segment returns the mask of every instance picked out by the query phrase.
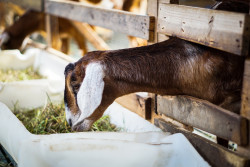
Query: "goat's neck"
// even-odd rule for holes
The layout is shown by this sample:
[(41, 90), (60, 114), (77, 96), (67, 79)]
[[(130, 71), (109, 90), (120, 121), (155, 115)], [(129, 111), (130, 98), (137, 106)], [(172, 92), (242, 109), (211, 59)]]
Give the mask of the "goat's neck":
[(160, 94), (164, 94), (173, 95), (182, 94), (182, 91), (178, 87), (179, 79), (178, 72), (180, 64), (173, 59), (180, 58), (182, 57), (175, 54), (181, 52), (181, 49), (178, 52), (170, 47), (169, 49), (166, 48), (166, 44), (161, 44), (153, 46), (149, 46), (140, 48), (126, 49), (108, 53), (103, 60), (106, 67), (106, 72), (107, 76), (106, 79), (107, 83), (112, 84), (119, 91), (119, 95), (124, 95), (129, 93), (138, 92), (150, 92)]

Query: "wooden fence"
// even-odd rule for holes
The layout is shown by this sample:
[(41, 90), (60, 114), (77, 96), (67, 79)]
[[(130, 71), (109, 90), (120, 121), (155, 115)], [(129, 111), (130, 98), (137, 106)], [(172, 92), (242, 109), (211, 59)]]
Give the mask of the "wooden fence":
[[(97, 7), (92, 7), (80, 4), (80, 3), (61, 0), (24, 0), (20, 2), (19, 0), (12, 0), (10, 1), (26, 8), (44, 12), (52, 15), (107, 28), (119, 32), (146, 39), (150, 43), (154, 43), (169, 39), (168, 36), (176, 36), (183, 39), (235, 54), (239, 56), (249, 56), (250, 20), (250, 15), (246, 14), (222, 11), (217, 11), (208, 9), (185, 6), (178, 5), (178, 0), (148, 0), (148, 15), (139, 15), (123, 11), (102, 9)], [(134, 94), (128, 95), (117, 99), (117, 102), (155, 124), (164, 130), (174, 133), (183, 133), (190, 141), (201, 155), (213, 166), (246, 166), (250, 165), (250, 91), (250, 59), (246, 59), (245, 66), (242, 96), (242, 101), (241, 114), (239, 115), (221, 108), (206, 101), (190, 97), (182, 96), (160, 96), (151, 94), (150, 96), (144, 97)], [(234, 142), (238, 144), (238, 150), (233, 152), (225, 148), (194, 134), (189, 131), (189, 126), (198, 128), (211, 133), (217, 136)], [(168, 117), (185, 124), (182, 128), (170, 123)], [(240, 0), (248, 5), (250, 0)]]

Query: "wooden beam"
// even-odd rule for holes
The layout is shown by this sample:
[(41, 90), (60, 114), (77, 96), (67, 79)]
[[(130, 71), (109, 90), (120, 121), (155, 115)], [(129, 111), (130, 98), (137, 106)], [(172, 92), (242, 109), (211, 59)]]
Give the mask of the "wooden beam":
[(74, 21), (75, 22), (72, 22), (74, 26), (78, 29), (78, 31), (82, 33), (89, 42), (98, 50), (110, 50), (110, 48), (102, 38), (92, 29), (90, 25), (86, 23), (82, 23)]
[(224, 11), (218, 11), (209, 9), (192, 7), (186, 6), (169, 4), (165, 3), (160, 3), (159, 6), (157, 32), (165, 34), (171, 36), (176, 36), (180, 38), (194, 42), (211, 47), (235, 54), (240, 55), (247, 55), (248, 53), (250, 33), (250, 16), (246, 14), (237, 13)]
[(45, 12), (50, 14), (69, 19), (81, 22), (85, 22), (91, 24), (89, 25), (93, 25), (100, 26), (106, 28), (129, 35), (149, 40), (150, 36), (150, 23), (153, 18), (145, 15), (139, 15), (128, 12), (116, 10), (97, 8), (99, 7), (89, 6), (76, 2), (67, 1), (63, 0), (45, 0)]
[(130, 94), (121, 97), (115, 100), (118, 103), (124, 107), (137, 114), (143, 118), (149, 120), (151, 119), (151, 98), (149, 97), (144, 97), (137, 94)]
[(206, 131), (215, 135), (222, 138), (233, 141), (240, 145), (246, 145), (248, 142), (248, 133), (247, 120), (239, 115), (226, 110), (219, 107), (206, 101), (190, 97), (182, 96), (158, 96), (157, 102), (158, 102), (157, 106), (158, 112), (183, 123), (197, 128)]
[(32, 9), (38, 11), (43, 11), (44, 4), (43, 6), (43, 4), (44, 0), (0, 0), (0, 2), (12, 3), (22, 7), (22, 8), (27, 9)]
[(195, 134), (189, 132), (180, 128), (178, 128), (166, 122), (162, 119), (156, 119), (155, 121), (155, 125), (162, 129), (163, 131), (173, 133), (181, 133), (186, 136), (191, 143), (199, 153), (211, 166), (216, 167), (245, 167), (250, 165), (250, 159), (246, 157), (242, 157), (238, 155), (233, 152), (226, 149), (225, 148), (210, 141)]

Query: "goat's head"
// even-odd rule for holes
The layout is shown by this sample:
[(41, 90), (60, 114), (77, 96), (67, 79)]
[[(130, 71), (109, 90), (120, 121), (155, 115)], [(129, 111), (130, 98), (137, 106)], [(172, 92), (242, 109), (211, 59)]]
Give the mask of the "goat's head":
[(64, 99), (65, 103), (66, 117), (67, 121), (72, 128), (74, 130), (78, 131), (82, 131), (89, 130), (94, 122), (101, 117), (103, 113), (106, 108), (104, 108), (100, 105), (102, 101), (102, 97), (104, 89), (104, 72), (103, 67), (100, 63), (94, 62), (87, 64), (81, 61), (79, 61), (74, 64), (69, 64), (65, 69), (65, 92)]
[(20, 49), (22, 47), (23, 41), (25, 37), (26, 36), (15, 36), (15, 37), (11, 35), (11, 34), (7, 32), (3, 32), (0, 36), (0, 48), (4, 50), (7, 49)]

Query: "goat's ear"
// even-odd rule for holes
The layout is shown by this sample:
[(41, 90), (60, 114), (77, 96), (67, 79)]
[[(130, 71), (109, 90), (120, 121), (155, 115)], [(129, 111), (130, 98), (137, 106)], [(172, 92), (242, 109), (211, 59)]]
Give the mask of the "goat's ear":
[(67, 74), (71, 71), (73, 71), (75, 67), (73, 63), (69, 63), (65, 68), (64, 75), (67, 76)]
[(103, 77), (104, 79), (104, 73), (102, 65), (98, 63), (90, 63), (86, 68), (85, 76), (80, 88), (80, 89), (77, 95), (77, 99), (78, 107), (80, 108), (81, 112), (80, 118), (79, 118), (77, 122), (80, 122), (86, 118), (90, 116), (91, 116), (101, 103), (104, 87), (104, 82)]

